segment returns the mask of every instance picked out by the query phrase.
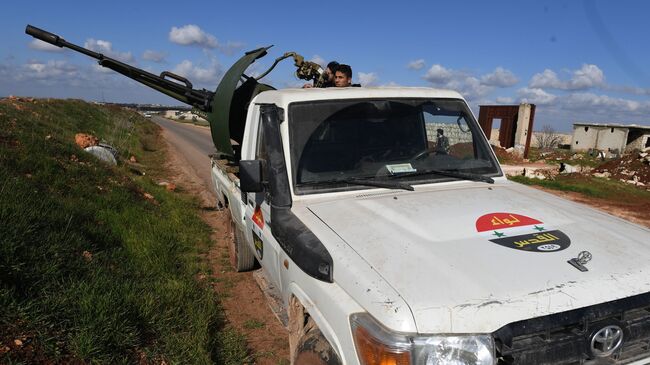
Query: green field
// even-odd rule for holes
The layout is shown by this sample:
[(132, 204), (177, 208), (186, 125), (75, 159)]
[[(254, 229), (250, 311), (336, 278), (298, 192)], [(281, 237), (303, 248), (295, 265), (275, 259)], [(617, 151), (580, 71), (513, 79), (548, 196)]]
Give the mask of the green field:
[[(242, 364), (248, 355), (243, 337), (226, 326), (217, 297), (206, 280), (198, 280), (199, 273), (208, 273), (208, 264), (197, 258), (208, 250), (210, 229), (196, 216), (197, 204), (194, 200), (161, 188), (152, 176), (161, 176), (164, 154), (158, 127), (136, 113), (115, 107), (93, 105), (78, 100), (1, 100), (0, 107), (0, 363), (194, 363)], [(134, 155), (138, 162), (137, 168), (121, 163), (116, 167), (109, 166), (81, 150), (73, 141), (77, 132), (90, 133), (116, 147), (122, 160)]]
[(557, 175), (553, 180), (547, 179), (545, 180), (520, 176), (512, 176), (508, 179), (527, 185), (536, 185), (555, 190), (577, 192), (591, 197), (624, 203), (645, 204), (650, 203), (650, 191), (649, 191), (615, 180), (577, 174)]

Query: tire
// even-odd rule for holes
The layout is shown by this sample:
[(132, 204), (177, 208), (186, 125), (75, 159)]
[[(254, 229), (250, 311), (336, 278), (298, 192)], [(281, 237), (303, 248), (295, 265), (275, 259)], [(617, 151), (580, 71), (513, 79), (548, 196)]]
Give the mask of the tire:
[(296, 355), (293, 365), (341, 365), (341, 362), (337, 354), (319, 329), (314, 326), (305, 333), (300, 339), (297, 345), (296, 351)]
[(251, 249), (247, 246), (241, 230), (240, 231), (230, 217), (231, 236), (228, 243), (229, 247), (229, 256), (231, 265), (236, 272), (241, 272), (253, 269), (255, 262), (255, 257)]

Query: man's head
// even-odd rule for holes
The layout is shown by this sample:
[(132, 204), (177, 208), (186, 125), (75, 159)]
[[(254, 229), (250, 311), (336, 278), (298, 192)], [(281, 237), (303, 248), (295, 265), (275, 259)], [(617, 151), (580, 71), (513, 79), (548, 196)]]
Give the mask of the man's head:
[(334, 81), (335, 87), (346, 87), (351, 86), (352, 80), (352, 70), (350, 66), (345, 64), (340, 64), (335, 71)]
[(327, 79), (329, 82), (333, 82), (334, 80), (335, 72), (337, 69), (339, 65), (339, 63), (335, 61), (329, 62), (326, 68)]
[(442, 129), (437, 129), (437, 135), (439, 136), (443, 136), (444, 134), (444, 130)]

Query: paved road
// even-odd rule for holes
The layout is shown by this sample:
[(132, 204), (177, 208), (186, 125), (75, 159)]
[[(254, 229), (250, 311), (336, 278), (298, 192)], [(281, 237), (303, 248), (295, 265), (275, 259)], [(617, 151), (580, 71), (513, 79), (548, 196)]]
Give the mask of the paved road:
[(163, 136), (182, 157), (195, 173), (207, 190), (212, 192), (212, 185), (210, 173), (210, 161), (209, 154), (216, 152), (212, 141), (209, 128), (196, 126), (192, 124), (175, 122), (158, 116), (153, 116), (151, 120), (164, 129)]

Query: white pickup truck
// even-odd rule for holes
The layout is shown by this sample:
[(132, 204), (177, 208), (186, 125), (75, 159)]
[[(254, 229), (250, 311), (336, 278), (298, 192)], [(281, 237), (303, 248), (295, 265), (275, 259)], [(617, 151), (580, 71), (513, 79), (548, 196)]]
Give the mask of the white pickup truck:
[(99, 64), (189, 105), (210, 123), (213, 142), (221, 155), (212, 159), (212, 176), (220, 204), (229, 209), (233, 227), (231, 260), (237, 271), (252, 269), (259, 261), (272, 298), (277, 298), (290, 334), (291, 362), (299, 364), (425, 365), (444, 364), (650, 364), (650, 230), (507, 180), (465, 100), (456, 92), (420, 88), (347, 88), (280, 90), (260, 82), (281, 60), (293, 58), (297, 77), (323, 85), (327, 72), (293, 51), (278, 57), (268, 70), (253, 78), (244, 73), (253, 62), (267, 54), (270, 46), (249, 51), (230, 67), (214, 92), (194, 88), (188, 79), (165, 70), (159, 76), (68, 42), (56, 34), (28, 25), (25, 33), (55, 46), (70, 48), (98, 60)]
[(465, 100), (456, 92), (423, 88), (275, 89), (259, 93), (248, 106), (238, 164), (213, 157), (212, 176), (221, 205), (230, 210), (234, 232), (230, 258), (237, 271), (252, 269), (257, 261), (287, 314), (292, 364), (645, 364), (650, 363), (650, 230), (507, 180)]

